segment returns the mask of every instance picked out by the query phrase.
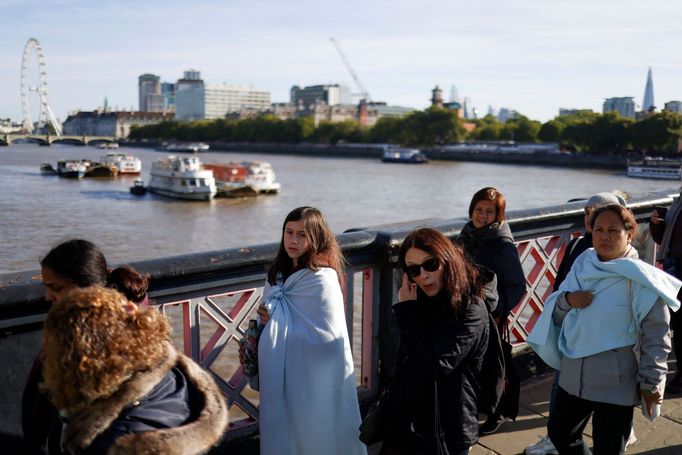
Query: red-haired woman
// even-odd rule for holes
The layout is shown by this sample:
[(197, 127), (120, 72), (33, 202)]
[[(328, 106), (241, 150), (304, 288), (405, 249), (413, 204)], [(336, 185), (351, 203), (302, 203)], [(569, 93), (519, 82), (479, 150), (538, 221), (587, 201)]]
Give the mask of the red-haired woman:
[(260, 453), (290, 455), (366, 455), (366, 447), (358, 440), (360, 420), (353, 361), (346, 322), (341, 284), (343, 273), (343, 258), (335, 238), (319, 210), (311, 207), (300, 207), (289, 213), (284, 222), (279, 250), (269, 272), (263, 295), (263, 303), (258, 310), (261, 324), (265, 325), (258, 348), (260, 403)]
[[(506, 321), (510, 312), (519, 302), (525, 292), (526, 284), (524, 273), (509, 225), (505, 221), (506, 200), (503, 194), (494, 187), (486, 187), (475, 193), (469, 207), (470, 220), (464, 227), (456, 242), (461, 244), (474, 262), (494, 272), (497, 278), (498, 303), (496, 310), (492, 313), (498, 323), (500, 334), (504, 334), (506, 330)], [(505, 390), (496, 411), (480, 427), (480, 435), (486, 435), (496, 432), (504, 422), (515, 419), (518, 413), (519, 383), (517, 379), (508, 383), (514, 384), (515, 390)], [(519, 378), (512, 365), (506, 365), (507, 377)]]
[(478, 440), (477, 379), (489, 338), (487, 310), (477, 278), (477, 270), (465, 257), (464, 251), (435, 229), (423, 228), (410, 233), (400, 248), (399, 265), (403, 271), (403, 279), (394, 308), (401, 337), (397, 364), (400, 365), (391, 388), (389, 434), (382, 449), (386, 454), (431, 454), (436, 432), (441, 432), (448, 451), (451, 455), (465, 454)]

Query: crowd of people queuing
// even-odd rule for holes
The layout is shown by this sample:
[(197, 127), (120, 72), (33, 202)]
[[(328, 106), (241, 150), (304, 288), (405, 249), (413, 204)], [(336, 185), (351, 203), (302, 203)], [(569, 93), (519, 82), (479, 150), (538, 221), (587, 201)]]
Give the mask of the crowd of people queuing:
[[(40, 262), (46, 301), (51, 304), (45, 324), (43, 345), (29, 374), (22, 399), (22, 422), (26, 452), (55, 454), (142, 453), (194, 454), (210, 451), (220, 440), (229, 422), (225, 397), (210, 373), (174, 348), (169, 322), (147, 299), (148, 278), (128, 265), (110, 269), (101, 251), (88, 240), (69, 240), (50, 250)], [(652, 236), (661, 246), (659, 259), (664, 262), (665, 272), (641, 261), (631, 243), (637, 232), (636, 221), (621, 195), (599, 192), (585, 203), (585, 235), (568, 243), (553, 289), (527, 342), (556, 373), (551, 395), (548, 435), (525, 450), (528, 455), (591, 453), (581, 435), (591, 416), (595, 454), (622, 454), (635, 437), (632, 427), (634, 407), (641, 399), (644, 413), (653, 418), (662, 400), (673, 328), (675, 354), (682, 355), (678, 293), (682, 284), (682, 205), (679, 199), (665, 214), (653, 211), (650, 222)], [(469, 207), (469, 220), (454, 240), (427, 226), (410, 232), (399, 247), (397, 274), (400, 278), (392, 308), (399, 341), (385, 406), (383, 454), (466, 454), (482, 435), (494, 433), (519, 413), (520, 381), (511, 361), (504, 366), (504, 391), (495, 408), (480, 416), (482, 367), (494, 341), (509, 346), (508, 317), (527, 292), (524, 272), (505, 213), (507, 201), (498, 189), (487, 186), (474, 194)], [(367, 447), (359, 440), (361, 419), (344, 302), (344, 260), (340, 247), (319, 209), (301, 206), (286, 215), (277, 254), (268, 270), (261, 303), (257, 309), (257, 361), (260, 419), (260, 453), (267, 455), (367, 454)], [(682, 374), (667, 385), (670, 392), (682, 392)], [(246, 362), (243, 346), (239, 361)]]

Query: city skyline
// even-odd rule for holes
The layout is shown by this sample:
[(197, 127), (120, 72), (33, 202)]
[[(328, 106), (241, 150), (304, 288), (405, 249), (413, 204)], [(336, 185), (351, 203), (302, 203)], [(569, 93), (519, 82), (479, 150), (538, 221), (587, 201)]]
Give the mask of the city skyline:
[(597, 4), (583, 0), (550, 4), (535, 0), (496, 0), (480, 5), (460, 1), (324, 2), (235, 1), (228, 4), (202, 0), (189, 5), (177, 1), (134, 3), (129, 1), (92, 3), (76, 0), (35, 1), (24, 2), (0, 0), (0, 7), (11, 20), (2, 23), (0, 56), (5, 64), (0, 71), (0, 118), (22, 121), (19, 76), (23, 49), (28, 38), (37, 37), (45, 51), (50, 104), (62, 122), (70, 111), (96, 109), (107, 96), (111, 107), (138, 109), (137, 79), (146, 72), (159, 75), (162, 81), (175, 82), (187, 68), (198, 69), (206, 82), (249, 85), (272, 92), (272, 102), (288, 102), (290, 86), (338, 83), (359, 91), (329, 38), (335, 37), (373, 100), (422, 109), (428, 106), (431, 91), (437, 84), (447, 93), (454, 84), (461, 98), (469, 98), (482, 116), (489, 107), (513, 109), (533, 119), (545, 121), (557, 116), (559, 108), (591, 109), (599, 113), (605, 98), (632, 96), (640, 106), (648, 68), (652, 67), (658, 111), (666, 101), (682, 99), (682, 64), (674, 58), (682, 38), (678, 25), (682, 16), (682, 7), (659, 0), (646, 3), (608, 0)]

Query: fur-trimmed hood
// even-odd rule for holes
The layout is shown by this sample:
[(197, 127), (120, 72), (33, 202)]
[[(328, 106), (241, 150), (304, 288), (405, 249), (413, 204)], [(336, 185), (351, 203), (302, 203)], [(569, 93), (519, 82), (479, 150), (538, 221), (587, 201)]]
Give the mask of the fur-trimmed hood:
[(204, 453), (220, 440), (227, 425), (227, 407), (222, 393), (209, 373), (205, 371), (191, 359), (177, 352), (173, 346), (168, 344), (168, 355), (162, 361), (146, 370), (135, 374), (129, 379), (111, 396), (97, 400), (69, 417), (62, 434), (62, 446), (69, 453), (75, 453), (88, 448), (99, 435), (108, 429), (125, 409), (132, 406), (152, 391), (155, 387), (173, 367), (179, 369), (186, 378), (189, 386), (197, 391), (201, 398), (203, 406), (196, 414), (196, 418), (180, 427), (140, 432), (118, 437), (106, 453), (111, 455), (126, 454), (172, 454), (183, 455)]

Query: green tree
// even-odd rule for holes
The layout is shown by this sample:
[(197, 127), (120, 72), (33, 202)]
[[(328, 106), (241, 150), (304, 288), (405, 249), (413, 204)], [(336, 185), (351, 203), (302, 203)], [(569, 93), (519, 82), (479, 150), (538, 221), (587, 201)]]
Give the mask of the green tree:
[(543, 124), (538, 132), (537, 137), (541, 142), (560, 142), (562, 133), (566, 126), (560, 122), (556, 120), (549, 120)]

